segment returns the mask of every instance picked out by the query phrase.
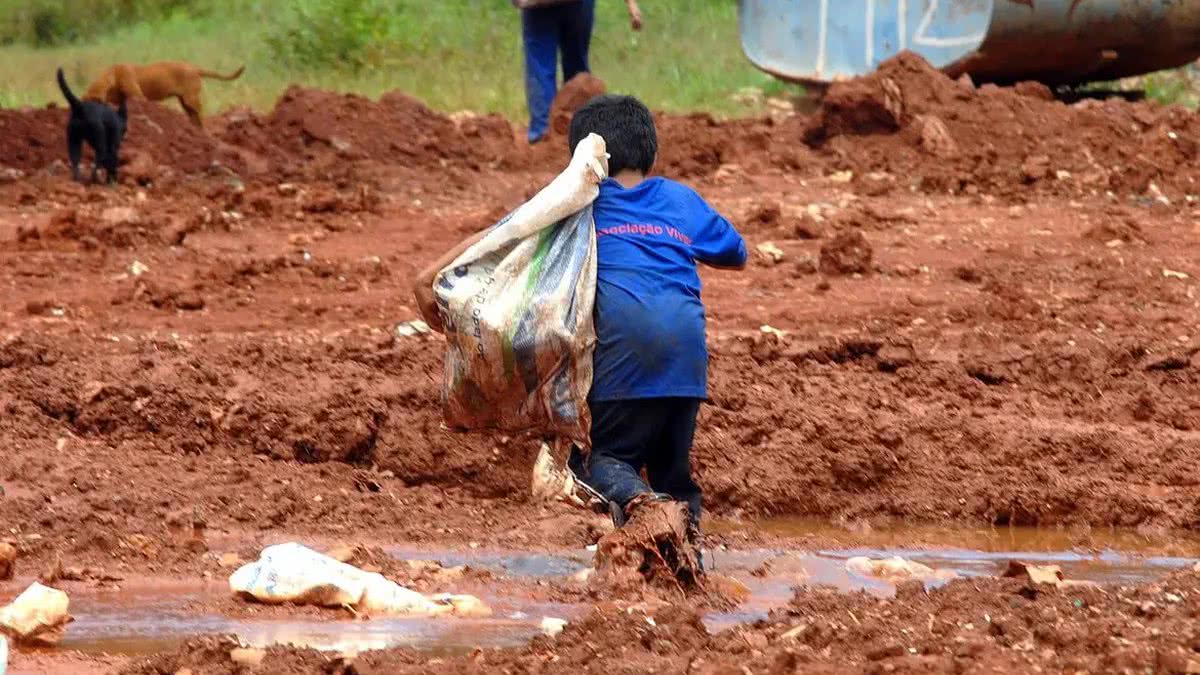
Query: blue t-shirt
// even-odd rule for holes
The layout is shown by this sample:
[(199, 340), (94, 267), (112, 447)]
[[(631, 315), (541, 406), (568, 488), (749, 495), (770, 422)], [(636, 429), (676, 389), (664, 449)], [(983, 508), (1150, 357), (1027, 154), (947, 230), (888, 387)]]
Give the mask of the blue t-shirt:
[(598, 253), (595, 323), (598, 340), (594, 357), (594, 379), (589, 399), (603, 401), (660, 397), (707, 398), (707, 353), (704, 310), (697, 261), (733, 268), (744, 264), (747, 257), (745, 243), (731, 223), (716, 212), (692, 189), (662, 177), (652, 177), (627, 190), (613, 179), (604, 180), (594, 206)]

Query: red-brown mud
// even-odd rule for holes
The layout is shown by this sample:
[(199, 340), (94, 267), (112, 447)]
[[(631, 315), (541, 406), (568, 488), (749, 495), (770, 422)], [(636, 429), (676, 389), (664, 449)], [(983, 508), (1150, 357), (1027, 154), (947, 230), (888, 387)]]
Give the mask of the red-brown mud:
[[(484, 227), (545, 183), (567, 158), (553, 140), (528, 149), (508, 122), (492, 116), (442, 115), (397, 92), (379, 101), (294, 87), (265, 116), (239, 110), (212, 117), (203, 135), (171, 108), (134, 106), (122, 185), (112, 188), (72, 185), (64, 170), (63, 109), (0, 111), (0, 163), (7, 167), (0, 189), (0, 535), (18, 548), (17, 576), (37, 575), (59, 555), (66, 564), (123, 573), (221, 574), (220, 553), (253, 554), (260, 543), (287, 535), (372, 544), (403, 541), (548, 547), (593, 544), (605, 531), (597, 517), (527, 499), (537, 438), (450, 434), (441, 428), (438, 401), (441, 351), (437, 339), (396, 336), (395, 324), (416, 318), (409, 286), (417, 270), (468, 232)], [(813, 117), (719, 121), (705, 115), (659, 115), (660, 173), (689, 182), (741, 227), (751, 248), (770, 240), (784, 258), (756, 261), (743, 274), (704, 272), (711, 349), (711, 401), (702, 409), (694, 459), (709, 511), (732, 519), (775, 514), (810, 516), (856, 528), (896, 521), (1200, 529), (1200, 232), (1194, 157), (1200, 126), (1186, 110), (1121, 100), (1063, 105), (1030, 88), (1002, 89), (955, 83), (905, 55), (866, 79), (835, 85)], [(865, 250), (852, 267), (824, 265), (822, 251), (844, 251)]]
[[(262, 665), (277, 673), (419, 673), (435, 667), (440, 672), (545, 672), (777, 673), (1146, 672), (1184, 674), (1200, 669), (1200, 576), (1188, 573), (1137, 588), (1045, 587), (1014, 579), (961, 580), (928, 592), (918, 582), (903, 586), (892, 600), (817, 589), (797, 591), (790, 603), (766, 620), (711, 635), (695, 612), (675, 606), (647, 609), (599, 606), (583, 620), (570, 624), (557, 638), (537, 638), (523, 650), (476, 650), (468, 655), (436, 659), (406, 650), (385, 650), (350, 656), (280, 648), (267, 650)], [(229, 656), (237, 641), (210, 638), (193, 641), (177, 650), (135, 663), (120, 672), (129, 675), (168, 675), (187, 667), (197, 675), (242, 672)]]

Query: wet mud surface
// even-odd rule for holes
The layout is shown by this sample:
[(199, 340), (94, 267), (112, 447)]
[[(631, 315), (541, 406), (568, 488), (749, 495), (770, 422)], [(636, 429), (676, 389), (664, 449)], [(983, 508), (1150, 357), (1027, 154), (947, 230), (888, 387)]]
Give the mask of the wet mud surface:
[[(757, 255), (745, 273), (704, 272), (712, 388), (696, 438), (695, 463), (713, 522), (705, 545), (730, 556), (796, 556), (879, 548), (973, 573), (994, 574), (1011, 552), (1085, 551), (1059, 563), (1074, 576), (1105, 551), (1145, 554), (1101, 581), (1131, 586), (1125, 591), (1064, 590), (1029, 600), (1009, 581), (960, 581), (911, 601), (791, 592), (790, 572), (770, 592), (780, 603), (744, 606), (745, 619), (769, 618), (747, 632), (745, 654), (703, 607), (670, 609), (672, 644), (633, 613), (588, 618), (598, 599), (562, 580), (609, 527), (601, 517), (528, 498), (536, 438), (450, 434), (439, 426), (440, 344), (433, 338), (397, 335), (396, 325), (416, 318), (409, 286), (417, 270), (460, 238), (493, 222), (545, 183), (566, 159), (565, 147), (523, 145), (523, 133), (498, 117), (439, 114), (398, 93), (377, 102), (296, 87), (266, 116), (238, 110), (216, 117), (202, 136), (172, 109), (134, 106), (122, 184), (114, 189), (73, 185), (62, 161), (63, 109), (0, 112), (0, 538), (17, 548), (16, 581), (0, 581), (4, 601), (58, 560), (122, 581), (81, 582), (83, 595), (145, 576), (221, 586), (226, 553), (250, 561), (268, 543), (361, 544), (385, 548), (562, 556), (546, 584), (537, 563), (511, 561), (499, 589), (532, 602), (572, 604), (612, 659), (629, 643), (640, 665), (684, 672), (694, 663), (808, 663), (854, 671), (881, 667), (946, 669), (964, 657), (983, 667), (1113, 668), (1175, 659), (1195, 629), (1195, 601), (1166, 603), (1158, 586), (1194, 555), (1187, 541), (1200, 527), (1200, 318), (1196, 150), (1200, 128), (1191, 112), (1144, 103), (1051, 101), (1031, 87), (975, 89), (900, 58), (870, 78), (835, 86), (815, 114), (722, 122), (703, 115), (659, 117), (660, 173), (692, 184), (736, 223)], [(221, 644), (202, 641), (172, 649), (160, 671), (124, 655), (20, 653), (13, 665), (38, 671), (220, 672)], [(977, 630), (932, 630), (908, 608), (958, 621), (958, 605), (1000, 611), (1034, 624), (1052, 610), (1071, 630), (1060, 640), (1031, 625), (1009, 644)], [(579, 669), (585, 631), (569, 627), (559, 639), (485, 656), (515, 668)], [(1064, 539), (1050, 546), (984, 545), (935, 528), (1039, 527)], [(848, 608), (864, 623), (777, 646), (786, 625), (811, 615), (846, 625)], [(868, 659), (889, 625), (911, 625), (919, 653)], [(403, 648), (362, 667), (420, 669), (432, 657)], [(211, 632), (240, 634), (227, 599), (192, 600), (221, 618)], [(1091, 645), (1083, 632), (1119, 627), (1128, 645)], [(310, 652), (288, 652), (277, 672), (312, 672)], [(469, 670), (470, 653), (448, 657), (446, 668)], [(1072, 615), (1076, 592), (1098, 612)], [(996, 554), (958, 561), (954, 548)], [(782, 516), (806, 519), (802, 530), (776, 524)], [(1167, 608), (1148, 617), (1135, 612), (1146, 601)]]

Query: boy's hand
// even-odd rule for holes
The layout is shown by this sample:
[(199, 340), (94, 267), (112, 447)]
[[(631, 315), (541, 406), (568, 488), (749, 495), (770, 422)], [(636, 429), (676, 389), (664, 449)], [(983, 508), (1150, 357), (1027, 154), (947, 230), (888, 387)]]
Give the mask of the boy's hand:
[(419, 285), (413, 290), (416, 297), (418, 309), (424, 321), (433, 330), (439, 333), (444, 333), (444, 327), (441, 315), (437, 305), (435, 296), (432, 290), (432, 284)]
[(641, 12), (636, 0), (627, 0), (627, 6), (630, 16), (631, 27), (635, 31), (640, 31), (643, 25), (643, 21)]
[(433, 288), (434, 281), (440, 272), (449, 265), (470, 247), (479, 241), (487, 234), (488, 230), (484, 230), (463, 241), (418, 273), (414, 282), (413, 291), (419, 311), (424, 321), (434, 330), (440, 333), (444, 333), (445, 329), (437, 303)]

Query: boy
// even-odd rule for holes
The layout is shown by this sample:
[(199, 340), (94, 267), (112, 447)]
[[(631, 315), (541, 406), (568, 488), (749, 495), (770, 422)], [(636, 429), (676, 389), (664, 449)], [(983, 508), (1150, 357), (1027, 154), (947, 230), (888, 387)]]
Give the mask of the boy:
[[(598, 254), (595, 317), (597, 341), (594, 357), (594, 378), (590, 394), (592, 450), (585, 460), (575, 453), (571, 466), (582, 480), (609, 501), (618, 527), (648, 501), (668, 498), (688, 503), (690, 539), (696, 540), (701, 511), (701, 490), (691, 476), (690, 453), (699, 405), (707, 396), (707, 354), (704, 311), (696, 262), (719, 268), (742, 269), (748, 260), (745, 243), (736, 230), (692, 189), (663, 177), (647, 177), (657, 157), (657, 138), (652, 113), (634, 97), (605, 95), (592, 99), (575, 113), (569, 129), (569, 151), (592, 131), (604, 138), (609, 154), (609, 173), (593, 206)], [(417, 276), (416, 289), (419, 307), (431, 326), (441, 327), (431, 288), (435, 275), (482, 235), (476, 235)], [(649, 485), (638, 474), (645, 468)]]

